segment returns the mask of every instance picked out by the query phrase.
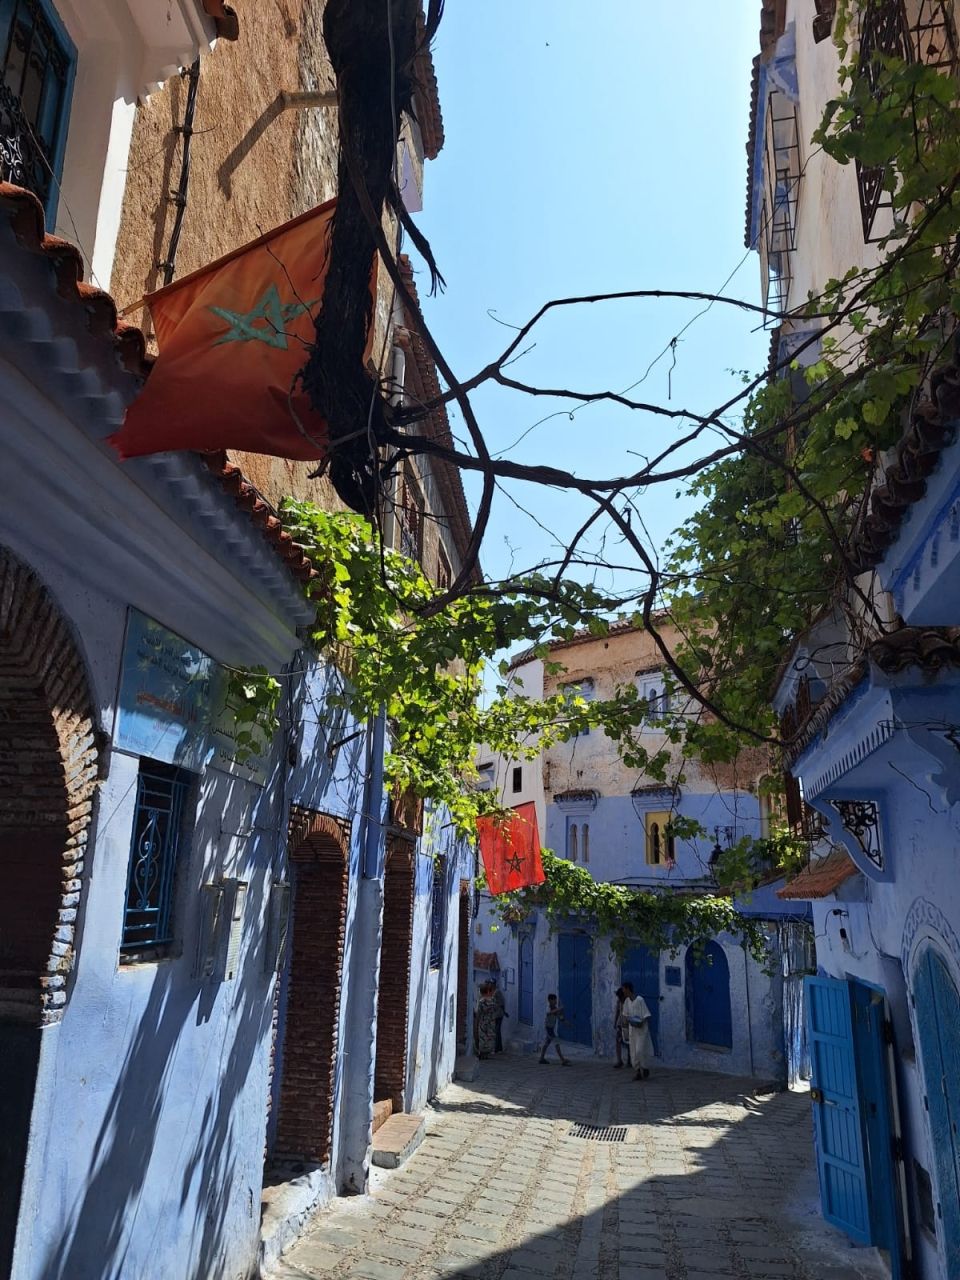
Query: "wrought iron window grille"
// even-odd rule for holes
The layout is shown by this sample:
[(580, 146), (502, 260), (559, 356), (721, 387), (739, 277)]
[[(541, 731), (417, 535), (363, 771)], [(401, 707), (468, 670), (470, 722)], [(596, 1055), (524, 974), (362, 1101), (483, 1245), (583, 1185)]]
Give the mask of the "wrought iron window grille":
[[(892, 57), (910, 63), (919, 61), (931, 67), (955, 73), (958, 67), (958, 38), (950, 8), (941, 0), (910, 0), (909, 6), (902, 0), (869, 0), (861, 19), (858, 74), (865, 79), (873, 99), (880, 100), (884, 93), (883, 59)], [(870, 244), (883, 236), (875, 231), (879, 212), (893, 212), (893, 193), (887, 188), (887, 170), (885, 166), (864, 166), (858, 159), (856, 168), (864, 241)]]
[[(799, 192), (802, 172), (797, 107), (783, 92), (772, 90), (768, 100), (765, 137), (763, 219), (759, 240), (766, 306), (776, 312), (786, 311), (792, 275), (791, 256), (796, 247)], [(779, 324), (779, 315), (768, 321), (773, 325)]]
[(51, 212), (55, 204), (54, 191), (65, 139), (75, 60), (73, 47), (65, 33), (58, 31), (41, 0), (15, 0), (7, 18), (0, 11), (0, 39), (4, 40), (2, 73), (0, 77), (0, 178), (31, 190)]
[(164, 947), (173, 942), (173, 912), (175, 879), (183, 836), (185, 806), (193, 776), (172, 766), (146, 759), (142, 760), (138, 777), (121, 945), (121, 952), (126, 955)]
[(446, 861), (442, 856), (434, 859), (431, 900), (430, 968), (439, 968), (443, 958), (446, 915)]

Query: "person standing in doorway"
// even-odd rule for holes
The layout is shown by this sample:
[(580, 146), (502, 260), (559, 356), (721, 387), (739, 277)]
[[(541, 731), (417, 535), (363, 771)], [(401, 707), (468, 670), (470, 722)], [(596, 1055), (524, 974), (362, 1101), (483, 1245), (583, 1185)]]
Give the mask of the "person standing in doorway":
[(646, 1080), (650, 1074), (650, 1066), (653, 1060), (653, 1044), (649, 1026), (651, 1017), (650, 1011), (643, 997), (635, 994), (632, 984), (628, 982), (623, 984), (624, 998), (621, 1017), (621, 1023), (627, 1035), (631, 1062), (636, 1069), (635, 1080)]
[(623, 1005), (625, 997), (625, 991), (622, 985), (615, 990), (615, 1007), (614, 1018), (616, 1058), (615, 1067), (620, 1069), (624, 1065), (623, 1058), (626, 1049), (626, 1066), (630, 1066), (631, 1062), (627, 1031), (622, 1024)]
[(557, 1029), (558, 1023), (565, 1020), (563, 1007), (555, 994), (550, 993), (547, 998), (547, 1008), (545, 1018), (545, 1040), (541, 1050), (539, 1061), (541, 1065), (547, 1065), (546, 1055), (551, 1043), (555, 1046), (557, 1054), (562, 1065), (569, 1065), (569, 1060), (565, 1058), (560, 1047)]
[(496, 1022), (496, 1005), (493, 995), (493, 983), (485, 982), (480, 986), (477, 1007), (477, 1054), (480, 1059), (488, 1058), (495, 1052), (497, 1023)]
[(505, 999), (504, 994), (499, 985), (493, 983), (492, 998), (496, 1006), (496, 1011), (495, 1053), (503, 1053), (502, 1026), (505, 1016)]

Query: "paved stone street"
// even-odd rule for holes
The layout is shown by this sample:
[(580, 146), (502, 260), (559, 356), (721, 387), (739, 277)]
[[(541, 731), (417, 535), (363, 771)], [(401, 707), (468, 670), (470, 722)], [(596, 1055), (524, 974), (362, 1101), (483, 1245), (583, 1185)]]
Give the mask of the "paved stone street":
[[(593, 1059), (542, 1067), (533, 1059), (503, 1057), (483, 1063), (475, 1084), (450, 1086), (431, 1110), (426, 1141), (404, 1167), (392, 1173), (375, 1172), (371, 1196), (343, 1200), (316, 1217), (314, 1225), (271, 1274), (277, 1280), (410, 1280), (414, 1277), (476, 1277), (480, 1280), (534, 1280), (538, 1275), (573, 1280), (783, 1280), (874, 1280), (885, 1275), (873, 1251), (854, 1248), (819, 1217), (811, 1135), (810, 1100), (806, 1094), (758, 1094), (752, 1082), (690, 1072), (658, 1071), (646, 1083)], [(574, 1124), (627, 1126), (623, 1142), (600, 1142), (570, 1135)]]

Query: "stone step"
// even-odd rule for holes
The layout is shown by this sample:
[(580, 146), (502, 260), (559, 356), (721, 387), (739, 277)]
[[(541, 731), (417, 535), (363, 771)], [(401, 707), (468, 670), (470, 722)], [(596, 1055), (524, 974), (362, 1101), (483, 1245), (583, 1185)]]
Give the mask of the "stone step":
[(425, 1131), (425, 1121), (423, 1115), (398, 1113), (390, 1116), (380, 1127), (374, 1135), (371, 1158), (373, 1164), (383, 1168), (397, 1168), (421, 1144)]
[(372, 1131), (374, 1135), (393, 1113), (393, 1108), (392, 1099), (383, 1099), (374, 1101), (372, 1117)]

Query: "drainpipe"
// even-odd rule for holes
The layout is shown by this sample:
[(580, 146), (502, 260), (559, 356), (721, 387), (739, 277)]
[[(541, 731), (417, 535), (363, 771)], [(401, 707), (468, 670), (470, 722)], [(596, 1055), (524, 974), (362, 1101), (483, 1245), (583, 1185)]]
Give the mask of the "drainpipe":
[(752, 1024), (753, 1010), (750, 995), (749, 964), (749, 958), (747, 946), (743, 946), (745, 978), (745, 990), (747, 1009), (747, 1018), (749, 1053), (750, 1073), (752, 1078), (754, 1074), (754, 1050)]
[(383, 875), (386, 834), (384, 819), (384, 760), (386, 736), (385, 714), (383, 710), (367, 722), (369, 749), (359, 853), (360, 874), (357, 880), (353, 917), (349, 923), (344, 967), (347, 977), (344, 1047), (339, 1067), (342, 1087), (337, 1168), (338, 1189), (361, 1193), (366, 1190), (369, 1172), (376, 1051), (377, 1011), (384, 897)]

